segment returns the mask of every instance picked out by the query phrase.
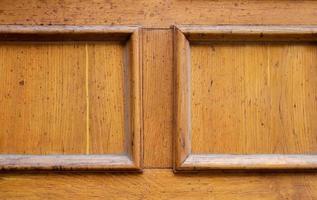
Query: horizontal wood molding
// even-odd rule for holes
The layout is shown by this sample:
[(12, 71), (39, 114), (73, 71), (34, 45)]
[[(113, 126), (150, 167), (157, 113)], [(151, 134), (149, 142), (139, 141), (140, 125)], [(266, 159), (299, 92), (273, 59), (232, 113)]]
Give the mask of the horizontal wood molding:
[(176, 72), (175, 75), (175, 123), (176, 121), (174, 140), (174, 170), (177, 172), (181, 171), (218, 170), (279, 170), (283, 169), (302, 170), (306, 170), (317, 169), (317, 155), (309, 154), (245, 154), (241, 155), (237, 154), (196, 154), (192, 152), (192, 132), (191, 123), (192, 118), (191, 97), (191, 58), (190, 45), (211, 42), (227, 42), (236, 41), (243, 42), (254, 41), (258, 42), (269, 41), (279, 42), (284, 41), (298, 42), (296, 41), (317, 42), (317, 26), (311, 26), (231, 26), (227, 25), (219, 26), (206, 26), (184, 25), (174, 26), (174, 51)]
[(135, 33), (139, 27), (137, 26), (104, 26), (100, 25), (92, 26), (85, 26), (59, 25), (51, 26), (11, 25), (0, 25), (0, 41), (111, 41), (115, 40), (116, 41), (120, 40), (127, 41), (133, 33)]
[(191, 170), (194, 165), (196, 170), (224, 169), (252, 169), (250, 170), (281, 169), (316, 169), (317, 161), (317, 155), (309, 155), (299, 154), (291, 155), (269, 154), (241, 155), (223, 154), (190, 154), (182, 164), (182, 168), (185, 170)]
[[(11, 170), (103, 170), (114, 171), (118, 170), (123, 171), (140, 171), (142, 168), (142, 115), (141, 91), (142, 87), (141, 75), (140, 36), (141, 32), (138, 26), (31, 26), (9, 25), (0, 25), (0, 41), (17, 43), (25, 41), (35, 42), (42, 41), (114, 41), (122, 41), (124, 44), (123, 58), (124, 76), (123, 85), (124, 105), (124, 126), (125, 144), (123, 154), (89, 154), (89, 147), (86, 155), (39, 155), (23, 154), (0, 154), (0, 170), (4, 171)], [(89, 132), (89, 122), (88, 125), (87, 131)], [(89, 94), (87, 89), (87, 95)]]
[(190, 41), (194, 42), (213, 41), (293, 41), (317, 41), (317, 26), (290, 26), (276, 25), (265, 26), (257, 25), (259, 26), (236, 25), (202, 26), (188, 25), (176, 26), (186, 37)]
[(136, 167), (133, 161), (126, 155), (0, 155), (1, 170), (82, 170), (80, 171), (91, 170), (99, 171), (102, 170), (135, 170)]

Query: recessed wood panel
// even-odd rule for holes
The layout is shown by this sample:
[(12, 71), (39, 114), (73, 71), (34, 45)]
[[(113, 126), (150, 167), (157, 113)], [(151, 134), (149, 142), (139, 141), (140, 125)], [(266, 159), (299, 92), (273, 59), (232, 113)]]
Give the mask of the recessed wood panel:
[(185, 26), (175, 28), (176, 86), (176, 107), (175, 170), (240, 169), (315, 169), (317, 165), (317, 126), (315, 122), (317, 115), (317, 62), (316, 27), (292, 26)]
[(67, 43), (0, 43), (0, 50), (0, 152), (3, 154), (76, 154), (85, 153), (86, 139), (86, 110), (85, 87), (85, 65), (86, 61), (85, 44), (81, 44), (71, 42)]
[(19, 26), (1, 26), (0, 33), (2, 41), (0, 47), (0, 169), (8, 170), (15, 169), (39, 169), (43, 170), (56, 169), (68, 170), (77, 169), (84, 170), (88, 169), (97, 170), (109, 169), (132, 170), (138, 170), (141, 162), (140, 155), (142, 150), (141, 143), (141, 99), (139, 55), (139, 36), (137, 27), (112, 27), (98, 26), (94, 27), (58, 26), (43, 27)]
[(194, 44), (190, 46), (191, 56), (191, 91), (192, 153), (265, 154), (277, 153), (282, 154), (288, 154), (313, 153), (317, 152), (317, 125), (316, 121), (317, 113), (317, 45), (313, 43), (287, 42), (283, 43), (275, 42), (237, 42), (235, 43), (222, 43)]
[(123, 63), (124, 43), (109, 42), (107, 43), (102, 43), (88, 44), (87, 48), (89, 69), (88, 73), (89, 110), (89, 129), (87, 135), (89, 141), (88, 154), (124, 153), (125, 123), (124, 115), (125, 111), (125, 101), (130, 98), (124, 95), (124, 88), (129, 86), (126, 82), (124, 73), (128, 73)]
[[(27, 154), (85, 154), (124, 153), (124, 97), (123, 88), (124, 84), (123, 61), (124, 44), (119, 42), (91, 42), (87, 43), (77, 42), (68, 42), (60, 43), (28, 43), (20, 44), (2, 43), (1, 48), (2, 71), (1, 86), (2, 99), (1, 104), (1, 145), (2, 153)], [(86, 84), (89, 89), (86, 91)], [(89, 111), (89, 118), (86, 116)]]

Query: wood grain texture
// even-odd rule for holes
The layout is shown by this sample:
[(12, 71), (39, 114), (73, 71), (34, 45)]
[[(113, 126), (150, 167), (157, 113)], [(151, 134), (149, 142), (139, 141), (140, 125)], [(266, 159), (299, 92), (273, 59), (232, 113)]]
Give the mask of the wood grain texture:
[(145, 170), (143, 174), (112, 173), (86, 174), (66, 174), (62, 173), (58, 174), (0, 174), (0, 192), (2, 199), (53, 199), (57, 198), (66, 199), (73, 199), (75, 195), (77, 199), (115, 199), (122, 200), (127, 199), (131, 200), (136, 199), (162, 199), (189, 200), (193, 199), (242, 200), (256, 199), (275, 200), (292, 200), (303, 199), (308, 200), (317, 198), (317, 175), (312, 173), (292, 174), (288, 173), (276, 174), (222, 174), (224, 173), (212, 174), (200, 173), (175, 175), (169, 170)]
[(77, 154), (84, 153), (86, 144), (85, 131), (86, 121), (85, 92), (84, 88), (85, 82), (85, 44), (71, 43), (1, 43), (0, 48), (0, 88), (1, 93), (0, 98), (0, 152), (6, 154)]
[(114, 41), (126, 41), (130, 38), (131, 34), (135, 32), (138, 28), (138, 26), (119, 26), (91, 25), (87, 26), (61, 25), (51, 25), (47, 26), (41, 25), (42, 26), (32, 25), (0, 25), (0, 41)]
[(0, 170), (3, 172), (21, 170), (41, 171), (46, 170), (52, 171), (53, 170), (58, 171), (65, 170), (69, 171), (74, 170), (85, 171), (87, 170), (92, 171), (101, 171), (108, 170), (113, 171), (124, 170), (122, 171), (136, 170), (136, 167), (132, 160), (126, 155), (116, 155), (107, 154), (103, 155), (0, 155)]
[(316, 41), (317, 28), (316, 26), (294, 25), (287, 25), (284, 24), (282, 25), (221, 25), (210, 26), (194, 25), (177, 25), (176, 27), (186, 36), (188, 40), (193, 41), (244, 41), (308, 41)]
[[(311, 154), (312, 158), (316, 150), (316, 140), (314, 120), (316, 116), (316, 63), (317, 51), (315, 37), (316, 27), (270, 26), (214, 26), (177, 26), (174, 30), (175, 39), (176, 77), (176, 101), (177, 109), (176, 113), (175, 162), (174, 170), (198, 170), (238, 168), (245, 169), (286, 169), (290, 168), (303, 169), (315, 169), (317, 165), (316, 159), (299, 155), (296, 159), (290, 154)], [(248, 158), (236, 154), (257, 154), (259, 160)], [(264, 154), (274, 154), (268, 160)], [(284, 154), (286, 157), (281, 156), (276, 154)], [(219, 154), (233, 154), (237, 155), (223, 155)], [(228, 37), (228, 41), (223, 41)]]
[(190, 44), (183, 33), (178, 29), (174, 27), (174, 43), (175, 71), (175, 94), (174, 99), (175, 111), (175, 119), (174, 134), (175, 132), (174, 141), (174, 168), (178, 168), (186, 159), (191, 152), (191, 104), (191, 95), (190, 86), (191, 82), (190, 53)]
[[(95, 34), (95, 36), (101, 36), (97, 34), (103, 34), (104, 38), (110, 38), (114, 35), (118, 35), (119, 37), (123, 37), (123, 39), (127, 39), (131, 34), (138, 29), (138, 26), (132, 25), (128, 26), (108, 25), (69, 25), (51, 25), (47, 26), (43, 25), (30, 25), (26, 24), (20, 25), (8, 24), (10, 25), (1, 25), (0, 32), (2, 35), (19, 34), (20, 38), (17, 39), (22, 39), (25, 35), (31, 34), (35, 34), (40, 37), (44, 35), (58, 35), (56, 34), (66, 35), (71, 37), (75, 37), (78, 35), (85, 36), (85, 34)], [(120, 34), (124, 34), (125, 38)], [(3, 38), (4, 40), (8, 38)]]
[[(13, 2), (8, 0), (1, 0), (0, 5), (0, 24), (37, 24), (42, 29), (42, 25), (79, 25), (98, 24), (102, 25), (137, 24), (152, 28), (157, 27), (149, 33), (143, 31), (146, 36), (142, 39), (145, 56), (149, 60), (144, 62), (144, 75), (140, 70), (140, 77), (144, 76), (144, 93), (142, 97), (144, 101), (144, 116), (151, 120), (144, 120), (145, 161), (145, 165), (152, 168), (170, 166), (169, 160), (172, 153), (168, 151), (170, 129), (168, 124), (172, 121), (172, 117), (176, 112), (164, 108), (171, 106), (168, 99), (173, 98), (176, 94), (166, 94), (173, 86), (169, 79), (165, 80), (163, 76), (171, 77), (172, 73), (167, 66), (171, 61), (171, 56), (167, 56), (172, 45), (169, 41), (168, 28), (174, 24), (203, 24), (207, 25), (218, 24), (273, 24), (282, 25), (293, 24), (312, 25), (317, 24), (317, 1), (309, 0), (300, 1), (288, 0), (206, 0), (187, 1), (171, 0), (141, 0), (137, 1), (127, 0), (96, 0), (92, 1), (76, 0), (40, 0), (21, 0)], [(170, 168), (166, 170), (145, 170), (143, 174), (111, 173), (38, 173), (28, 174), (24, 173), (6, 174), (0, 173), (0, 199), (131, 199), (191, 199), (246, 200), (253, 199), (276, 200), (310, 200), (317, 199), (317, 178), (316, 173), (261, 173), (246, 173), (242, 174), (218, 173), (173, 174)], [(133, 158), (133, 149), (131, 145), (135, 134), (142, 141), (142, 137), (137, 133), (126, 134), (124, 147), (126, 152)], [(81, 40), (83, 35), (91, 40), (104, 41), (103, 34), (89, 33), (85, 34), (80, 33), (70, 40)], [(131, 43), (124, 47), (124, 54), (123, 63), (131, 63)], [(54, 33), (56, 40), (69, 40), (69, 35), (63, 36)], [(124, 113), (132, 113), (132, 104), (124, 104), (124, 110), (131, 110)], [(25, 40), (34, 39), (36, 34), (30, 33), (28, 29), (23, 31), (29, 32)], [(131, 130), (134, 123), (131, 117), (125, 130)], [(121, 40), (125, 41), (130, 38), (130, 34), (123, 33)], [(131, 88), (123, 86), (124, 94), (132, 92)], [(52, 39), (52, 34), (39, 39), (44, 40)], [(132, 79), (133, 75), (132, 70), (127, 67), (128, 73)], [(145, 37), (155, 41), (144, 42)], [(0, 33), (0, 40), (6, 35)], [(125, 114), (125, 119), (129, 119), (129, 115)], [(98, 73), (98, 80), (103, 82)], [(11, 40), (17, 36), (13, 34)], [(276, 80), (282, 76), (275, 76)], [(297, 95), (300, 102), (301, 95)], [(278, 71), (277, 75), (284, 74)], [(154, 114), (159, 110), (159, 115)], [(116, 150), (120, 152), (121, 147)]]
[(224, 43), (200, 45), (191, 45), (191, 77), (192, 145), (192, 153), (264, 154), (269, 153), (294, 154), (308, 154), (317, 152), (317, 125), (315, 121), (317, 114), (317, 105), (316, 101), (317, 89), (317, 45), (313, 43)]
[[(86, 169), (92, 170), (96, 169), (113, 170), (118, 169), (139, 170), (142, 164), (142, 107), (141, 98), (142, 92), (140, 50), (140, 34), (137, 27), (108, 26), (86, 26), (82, 27), (72, 26), (34, 26), (0, 26), (0, 35), (11, 42), (3, 42), (1, 50), (2, 61), (0, 71), (7, 76), (2, 78), (3, 84), (1, 90), (2, 95), (0, 99), (2, 110), (1, 123), (2, 129), (0, 146), (3, 154), (15, 154), (8, 156), (2, 154), (0, 162), (1, 169), (57, 169), (68, 170)], [(101, 154), (108, 155), (97, 159), (93, 156), (77, 156), (65, 157), (61, 155), (50, 157), (37, 157), (18, 155), (17, 154)], [(44, 37), (45, 42), (25, 42), (25, 40), (36, 40), (35, 36)], [(94, 34), (102, 40), (95, 42), (90, 41), (90, 34)], [(47, 42), (46, 38), (55, 41), (56, 37), (64, 41), (56, 42)], [(79, 38), (85, 41), (78, 42), (71, 41)], [(84, 40), (87, 35), (89, 42)], [(130, 162), (125, 162), (122, 157)]]
[(123, 61), (124, 45), (114, 42), (110, 43), (104, 43), (90, 44), (87, 46), (88, 58), (90, 58), (88, 63), (89, 71), (89, 78), (88, 82), (89, 92), (89, 134), (90, 132), (89, 140), (90, 147), (88, 153), (93, 154), (124, 153), (125, 151), (124, 143), (125, 137), (125, 124), (124, 113), (125, 111), (124, 106), (126, 99), (129, 103), (129, 96), (124, 95), (125, 80), (124, 71), (124, 67), (129, 67), (123, 65)]
[(130, 132), (126, 132), (126, 147), (128, 155), (134, 162), (136, 169), (139, 170), (143, 167), (143, 109), (142, 96), (143, 90), (142, 79), (143, 75), (142, 60), (142, 50), (141, 44), (142, 32), (140, 29), (136, 29), (132, 34), (127, 44), (125, 61), (129, 61), (128, 66), (131, 72), (131, 81), (125, 85), (129, 85), (131, 92), (128, 93), (130, 97), (129, 103), (131, 108), (131, 116), (129, 120), (131, 125), (131, 129)]
[(143, 101), (144, 107), (144, 132), (147, 134), (144, 134), (144, 168), (166, 168), (171, 166), (172, 160), (172, 140), (173, 122), (172, 118), (173, 110), (173, 63), (172, 32), (169, 30), (153, 30), (145, 29), (143, 32), (143, 67), (144, 71), (143, 75), (144, 83)]
[(181, 167), (183, 171), (202, 170), (263, 170), (279, 170), (280, 172), (284, 172), (287, 170), (315, 170), (317, 163), (317, 159), (316, 155), (298, 154), (289, 154), (285, 155), (279, 154), (248, 154), (244, 155), (230, 154), (190, 154), (184, 162)]
[(96, 0), (92, 2), (80, 0), (62, 1), (55, 0), (49, 1), (19, 0), (19, 3), (13, 3), (9, 0), (2, 0), (0, 3), (0, 24), (74, 24), (78, 25), (95, 24), (113, 24), (118, 25), (139, 24), (148, 27), (167, 28), (174, 24), (279, 24), (317, 24), (316, 14), (317, 6), (317, 2), (312, 0), (297, 1), (289, 0), (275, 1), (277, 0), (234, 0), (218, 1), (214, 0), (208, 1), (189, 1), (167, 0), (142, 0), (138, 1), (130, 0), (112, 0), (110, 1)]

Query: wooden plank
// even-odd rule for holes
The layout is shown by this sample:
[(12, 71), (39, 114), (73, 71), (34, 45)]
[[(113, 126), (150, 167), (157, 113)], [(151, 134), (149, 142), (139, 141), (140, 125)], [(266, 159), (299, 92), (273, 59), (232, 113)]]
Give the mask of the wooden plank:
[(85, 90), (84, 91), (85, 79), (85, 44), (69, 42), (70, 43), (1, 43), (0, 48), (0, 89), (1, 93), (0, 98), (0, 152), (6, 154), (76, 154), (85, 153), (86, 139), (85, 131), (86, 123)]
[(317, 175), (312, 173), (306, 173), (294, 174), (286, 173), (278, 174), (274, 173), (270, 174), (238, 174), (226, 174), (220, 173), (214, 174), (200, 173), (175, 175), (169, 170), (145, 170), (143, 174), (127, 174), (103, 173), (93, 174), (81, 173), (37, 174), (0, 174), (0, 192), (2, 199), (48, 199), (50, 198), (73, 199), (75, 195), (77, 199), (132, 199), (183, 199), (187, 200), (196, 199), (212, 199), (225, 200), (229, 199), (238, 200), (261, 199), (270, 200), (305, 199), (317, 199)]
[(139, 24), (148, 27), (163, 27), (167, 28), (171, 25), (176, 24), (261, 24), (317, 24), (316, 12), (317, 8), (317, 2), (310, 0), (299, 1), (287, 0), (280, 1), (270, 0), (242, 0), (238, 1), (234, 0), (218, 1), (182, 1), (172, 0), (168, 1), (156, 0), (141, 0), (136, 2), (132, 0), (124, 0), (110, 1), (96, 0), (92, 2), (84, 1), (46, 1), (20, 0), (18, 4), (7, 0), (0, 1), (0, 24), (7, 24), (88, 24), (126, 24)]
[(171, 167), (172, 161), (172, 149), (173, 113), (173, 63), (172, 33), (171, 30), (143, 30), (143, 65), (144, 73), (143, 72), (144, 89), (143, 95), (144, 107), (144, 168), (162, 168)]

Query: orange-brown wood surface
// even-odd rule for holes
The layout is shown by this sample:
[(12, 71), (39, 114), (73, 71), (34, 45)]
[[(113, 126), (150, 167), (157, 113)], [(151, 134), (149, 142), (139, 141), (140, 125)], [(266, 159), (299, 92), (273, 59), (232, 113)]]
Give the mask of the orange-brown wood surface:
[[(176, 92), (175, 101), (176, 105), (175, 152), (175, 159), (174, 170), (181, 170), (242, 169), (246, 170), (257, 169), (271, 170), (292, 169), (317, 169), (317, 157), (310, 148), (315, 146), (314, 141), (314, 134), (309, 130), (315, 128), (308, 126), (314, 122), (315, 102), (314, 78), (314, 74), (316, 47), (316, 34), (317, 30), (315, 26), (221, 26), (205, 26), (181, 25), (174, 28), (175, 45), (174, 49), (176, 68)], [(288, 146), (292, 149), (301, 145), (308, 150), (302, 151), (298, 149), (287, 152)], [(286, 126), (291, 127), (294, 138), (290, 137), (290, 131), (283, 138), (283, 133), (287, 130)], [(283, 72), (282, 77), (277, 75), (282, 65), (289, 70)], [(300, 101), (300, 111), (289, 112), (292, 109), (296, 109)], [(214, 81), (222, 82), (214, 89)], [(287, 151), (280, 152), (277, 147), (281, 147)], [(274, 151), (267, 150), (267, 144), (272, 145), (268, 147)], [(217, 145), (221, 145), (219, 149), (213, 150)], [(227, 47), (229, 52), (221, 51)], [(283, 116), (283, 109), (288, 113)], [(284, 109), (284, 105), (292, 105)], [(259, 147), (261, 151), (253, 150)], [(201, 52), (203, 48), (207, 52)], [(208, 146), (208, 150), (203, 148)]]
[(88, 87), (89, 109), (90, 113), (89, 118), (89, 126), (90, 128), (87, 133), (89, 138), (89, 148), (87, 149), (87, 153), (95, 154), (116, 153), (123, 153), (124, 151), (125, 124), (124, 115), (124, 84), (125, 82), (124, 77), (123, 52), (124, 48), (123, 44), (111, 43), (106, 45), (102, 44), (94, 44), (87, 47), (88, 58), (92, 58), (88, 61), (89, 67)]
[(200, 173), (190, 174), (174, 174), (169, 169), (161, 170), (150, 169), (152, 170), (146, 170), (141, 174), (131, 174), (126, 173), (120, 174), (22, 174), (0, 174), (0, 192), (2, 199), (75, 199), (98, 199), (102, 198), (111, 199), (137, 199), (183, 199), (189, 200), (194, 199), (241, 200), (258, 199), (263, 200), (292, 200), (303, 199), (312, 200), (317, 198), (317, 176), (313, 174), (223, 174), (204, 174)]
[[(29, 154), (91, 154), (120, 153), (124, 152), (123, 93), (123, 45), (119, 43), (81, 43), (67, 42), (65, 43), (2, 43), (1, 48), (1, 94), (1, 122), (0, 147), (2, 153)], [(89, 89), (86, 91), (86, 84)], [(99, 124), (108, 124), (103, 126)]]
[[(3, 78), (2, 104), (3, 117), (1, 123), (4, 132), (1, 139), (4, 151), (0, 157), (0, 169), (5, 170), (48, 170), (52, 169), (69, 170), (88, 170), (113, 169), (139, 170), (142, 164), (141, 156), (143, 144), (142, 137), (141, 71), (140, 64), (140, 35), (137, 27), (132, 26), (27, 26), (4, 25), (0, 27), (1, 38), (4, 42), (2, 48), (3, 54), (1, 69), (12, 76), (7, 79)], [(29, 87), (18, 90), (11, 88), (17, 75), (21, 76), (18, 84), (23, 87), (27, 81)], [(68, 145), (71, 151), (65, 150), (64, 143), (64, 136), (76, 147)], [(52, 150), (49, 148), (55, 144), (63, 146)], [(82, 85), (73, 84), (72, 79), (78, 80)], [(82, 139), (83, 145), (75, 141), (75, 139)], [(103, 154), (100, 156), (88, 156), (92, 154)], [(75, 154), (79, 155), (66, 156), (61, 154)], [(42, 87), (48, 85), (49, 82), (52, 88)], [(73, 110), (79, 109), (80, 115)], [(69, 114), (64, 113), (64, 110), (69, 110)], [(16, 94), (11, 97), (12, 90)], [(88, 43), (85, 39), (94, 41)], [(82, 95), (77, 99), (77, 93)], [(52, 97), (52, 102), (46, 102)], [(78, 75), (75, 71), (83, 72)], [(17, 67), (21, 71), (15, 72)], [(52, 110), (46, 110), (51, 106)], [(11, 48), (16, 51), (10, 52)], [(10, 135), (14, 136), (12, 141)], [(32, 157), (33, 153), (38, 155)], [(38, 38), (40, 42), (35, 42)], [(74, 131), (74, 127), (79, 129)], [(55, 137), (56, 133), (60, 137)]]
[(121, 24), (127, 25), (134, 24), (139, 24), (146, 27), (159, 28), (168, 28), (172, 25), (177, 24), (278, 24), (317, 24), (316, 12), (317, 8), (317, 2), (313, 0), (296, 1), (292, 0), (228, 0), (222, 1), (212, 0), (208, 1), (204, 0), (195, 1), (183, 0), (141, 0), (137, 1), (131, 0), (110, 0), (106, 1), (102, 0), (89, 1), (79, 0), (56, 0), (48, 1), (26, 0), (21, 0), (17, 3), (9, 0), (2, 0), (0, 3), (0, 24), (80, 24), (84, 25), (91, 24), (112, 24), (116, 25)]
[(85, 44), (69, 43), (1, 43), (0, 48), (0, 68), (1, 72), (0, 85), (1, 90), (0, 103), (0, 128), (1, 132), (0, 137), (0, 145), (1, 153), (32, 154), (76, 154), (85, 153), (86, 149), (86, 116), (85, 83)]
[[(103, 1), (70, 0), (52, 1), (21, 0), (16, 2), (5, 0), (0, 2), (0, 26), (0, 36), (0, 170), (0, 199), (195, 199), (240, 200), (253, 199), (278, 200), (317, 199), (317, 184), (316, 171), (299, 171), (295, 169), (316, 169), (316, 127), (317, 57), (316, 35), (317, 15), (317, 1), (269, 0), (181, 1), (177, 0)], [(181, 173), (178, 169), (190, 171), (205, 170), (209, 172)], [(220, 169), (252, 169), (253, 171), (224, 171)], [(119, 170), (135, 172), (101, 172), (100, 170)], [(25, 169), (34, 171), (7, 172), (11, 169)], [(100, 171), (95, 173), (79, 171), (88, 169)], [(75, 172), (55, 172), (59, 170), (78, 170)], [(37, 170), (55, 170), (44, 173)], [(228, 24), (225, 28), (217, 25)], [(266, 169), (271, 171), (254, 171)]]
[(173, 116), (173, 63), (172, 32), (169, 30), (144, 30), (143, 37), (143, 66), (144, 74), (143, 72), (144, 89), (143, 93), (144, 111), (144, 132), (148, 133), (144, 137), (144, 164), (146, 168), (167, 168), (171, 166), (172, 160), (172, 146)]
[(308, 43), (239, 43), (214, 43), (203, 45), (191, 45), (191, 72), (192, 138), (192, 153), (262, 154), (269, 153), (293, 154), (304, 153), (314, 153), (317, 149), (316, 137), (317, 127), (315, 120), (317, 116), (316, 103), (317, 79), (317, 45)]

